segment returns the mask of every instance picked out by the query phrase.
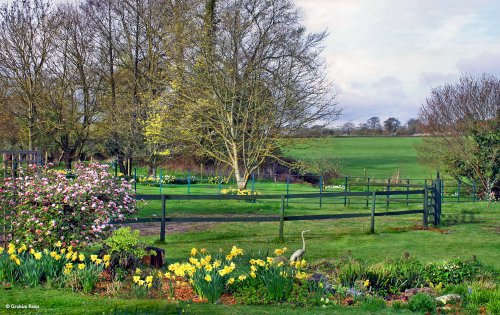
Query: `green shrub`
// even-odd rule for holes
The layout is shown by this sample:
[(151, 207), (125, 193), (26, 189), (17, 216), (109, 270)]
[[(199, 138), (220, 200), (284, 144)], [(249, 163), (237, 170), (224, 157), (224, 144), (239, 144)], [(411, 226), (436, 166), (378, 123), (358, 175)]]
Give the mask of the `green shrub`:
[(365, 275), (365, 278), (370, 281), (370, 286), (372, 289), (381, 293), (384, 292), (395, 294), (410, 288), (419, 287), (425, 283), (425, 279), (423, 276), (424, 267), (418, 260), (397, 260), (373, 265), (367, 268)]
[(133, 230), (129, 227), (123, 227), (113, 231), (111, 236), (103, 241), (105, 249), (111, 256), (111, 265), (114, 266), (118, 265), (124, 268), (130, 269), (135, 267), (141, 257), (150, 254), (156, 254), (145, 250), (146, 244), (140, 241), (140, 234), (139, 230)]
[(476, 287), (473, 287), (469, 289), (470, 294), (466, 295), (465, 302), (468, 308), (477, 311), (482, 307), (486, 307), (493, 314), (498, 314), (489, 309), (498, 309), (500, 305), (499, 305), (498, 301), (500, 301), (500, 289), (493, 290)]
[(341, 284), (348, 287), (354, 287), (356, 280), (361, 279), (364, 273), (364, 268), (359, 261), (351, 260), (340, 266), (339, 271), (338, 277)]
[(403, 310), (407, 308), (407, 304), (403, 302), (398, 300), (399, 301), (394, 301), (391, 306), (395, 311), (399, 311)]
[(465, 261), (457, 258), (449, 262), (441, 262), (435, 263), (428, 265), (425, 269), (425, 273), (427, 280), (433, 283), (454, 284), (460, 284), (465, 281), (472, 280), (474, 276), (479, 275), (482, 269), (482, 265), (476, 261)]
[(417, 294), (411, 297), (408, 302), (408, 308), (412, 311), (417, 312), (415, 311), (426, 312), (433, 312), (436, 308), (436, 304), (434, 298), (427, 294), (423, 293), (417, 293)]

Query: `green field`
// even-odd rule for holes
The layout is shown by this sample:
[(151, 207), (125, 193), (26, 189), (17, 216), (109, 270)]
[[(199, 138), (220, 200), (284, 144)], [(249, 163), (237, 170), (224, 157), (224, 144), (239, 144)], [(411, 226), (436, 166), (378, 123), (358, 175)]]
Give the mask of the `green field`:
[(400, 178), (430, 178), (435, 177), (435, 170), (432, 170), (418, 163), (415, 145), (422, 142), (422, 137), (326, 137), (328, 138), (302, 139), (285, 151), (285, 155), (291, 157), (302, 160), (319, 159), (338, 159), (341, 165), (341, 171), (343, 175), (350, 176), (365, 176), (365, 169), (367, 177), (378, 178), (382, 178), (395, 177), (398, 171), (400, 172)]

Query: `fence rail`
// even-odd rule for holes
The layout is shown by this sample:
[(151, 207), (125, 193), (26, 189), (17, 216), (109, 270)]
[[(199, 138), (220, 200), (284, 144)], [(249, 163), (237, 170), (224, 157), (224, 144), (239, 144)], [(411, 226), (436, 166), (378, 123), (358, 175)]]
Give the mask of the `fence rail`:
[[(433, 186), (427, 186), (423, 189), (399, 191), (345, 192), (295, 194), (243, 195), (185, 195), (155, 194), (137, 195), (135, 199), (142, 200), (161, 200), (161, 218), (147, 218), (116, 222), (115, 223), (161, 222), (160, 233), (160, 241), (165, 242), (165, 233), (166, 223), (209, 222), (279, 222), (279, 237), (283, 240), (284, 221), (312, 220), (325, 220), (366, 217), (371, 217), (370, 231), (374, 234), (375, 217), (417, 214), (422, 214), (422, 225), (427, 228), (428, 222), (428, 217), (432, 216), (434, 225), (439, 224), (440, 206), (439, 181), (436, 181)], [(262, 200), (264, 199), (281, 199), (281, 204), (279, 215), (273, 216), (258, 216), (246, 217), (242, 216), (232, 217), (201, 216), (189, 217), (167, 217), (167, 200)], [(355, 213), (304, 215), (299, 215), (285, 216), (285, 204), (288, 199), (331, 198), (337, 198), (341, 197), (364, 197), (371, 198), (371, 213)], [(421, 195), (422, 199), (423, 209), (413, 210), (405, 210), (376, 212), (376, 200), (377, 196), (393, 196), (395, 195)], [(434, 211), (429, 211), (432, 205)], [(432, 202), (428, 198), (433, 198)]]

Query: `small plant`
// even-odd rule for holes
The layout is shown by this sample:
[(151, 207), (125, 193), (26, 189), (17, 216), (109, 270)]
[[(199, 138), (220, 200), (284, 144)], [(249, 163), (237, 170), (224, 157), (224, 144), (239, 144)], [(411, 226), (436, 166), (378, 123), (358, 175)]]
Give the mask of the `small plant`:
[(155, 254), (155, 252), (146, 251), (146, 244), (140, 240), (140, 230), (133, 230), (129, 227), (123, 227), (114, 231), (110, 237), (103, 241), (103, 243), (109, 255), (111, 255), (111, 265), (115, 266), (116, 265), (127, 269), (131, 269), (135, 268), (140, 258), (148, 254)]
[(149, 293), (153, 285), (154, 277), (151, 275), (147, 276), (143, 279), (141, 278), (140, 271), (136, 271), (136, 275), (133, 276), (133, 281), (132, 288), (136, 297), (139, 298), (146, 298)]
[(454, 284), (459, 284), (465, 281), (472, 280), (474, 276), (478, 275), (481, 271), (482, 267), (480, 263), (476, 261), (465, 261), (461, 259), (454, 259), (453, 261), (447, 262), (434, 263), (429, 265), (425, 268), (425, 273), (429, 281), (433, 283)]
[(434, 299), (434, 298), (427, 294), (423, 293), (417, 293), (417, 294), (411, 297), (408, 302), (408, 307), (411, 311), (416, 312), (416, 311), (425, 312), (433, 312), (436, 308), (436, 303)]

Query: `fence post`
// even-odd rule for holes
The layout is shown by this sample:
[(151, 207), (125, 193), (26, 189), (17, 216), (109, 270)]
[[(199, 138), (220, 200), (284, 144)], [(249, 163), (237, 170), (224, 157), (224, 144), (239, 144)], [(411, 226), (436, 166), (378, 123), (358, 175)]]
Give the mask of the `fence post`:
[(288, 208), (288, 201), (289, 203), (288, 199), (289, 191), (290, 178), (290, 174), (287, 174), (286, 183), (286, 205)]
[[(367, 181), (367, 192), (370, 192), (370, 179), (368, 176)], [(368, 208), (369, 204), (369, 196), (367, 196), (366, 201), (366, 208)]]
[(219, 195), (221, 195), (222, 185), (222, 176), (220, 172), (219, 173), (218, 179), (219, 181), (218, 185), (219, 191)]
[(477, 181), (473, 180), (473, 188), (472, 186), (473, 192), (472, 190), (473, 194), (473, 202), (477, 201), (476, 200), (476, 182)]
[(436, 179), (435, 186), (436, 191), (435, 193), (434, 208), (435, 206), (434, 213), (434, 226), (438, 226), (440, 224), (441, 206), (441, 181), (440, 179)]
[(423, 205), (424, 209), (423, 218), (423, 225), (426, 229), (428, 226), (428, 190), (427, 186), (424, 186), (424, 200)]
[(458, 179), (457, 184), (457, 203), (460, 203), (460, 192), (461, 184), (460, 179)]
[(254, 193), (255, 189), (255, 175), (256, 174), (252, 173), (252, 182), (251, 186), (252, 194)]
[(161, 225), (160, 236), (160, 242), (165, 242), (165, 231), (166, 225), (165, 227), (166, 215), (166, 197), (165, 195), (161, 195), (162, 209)]
[(134, 190), (136, 194), (137, 191), (137, 168), (134, 168)]
[(188, 183), (188, 195), (190, 195), (191, 181), (191, 177), (190, 173), (191, 174), (189, 170), (188, 173), (188, 179), (187, 177)]
[(373, 235), (374, 232), (375, 222), (375, 216), (376, 198), (376, 193), (374, 190), (372, 193), (371, 216), (371, 222), (370, 231)]
[(409, 189), (410, 181), (408, 178), (406, 181), (407, 185), (406, 189), (407, 193), (406, 196), (406, 205), (408, 208), (409, 202)]
[(348, 180), (348, 176), (345, 177), (344, 193), (344, 207), (347, 206), (347, 192)]
[(280, 216), (279, 233), (279, 239), (280, 241), (284, 241), (284, 237), (283, 233), (284, 227), (284, 220), (285, 202), (285, 197), (282, 193), (281, 198)]
[(159, 185), (160, 195), (162, 194), (162, 184), (163, 178), (162, 169), (160, 169), (159, 181)]
[(321, 189), (319, 190), (320, 196), (320, 201), (319, 205), (321, 209), (322, 206), (322, 197), (321, 195), (323, 191), (323, 177), (321, 174), (320, 179), (319, 188)]
[(389, 199), (390, 195), (389, 196), (390, 188), (390, 178), (388, 178), (387, 185), (387, 192), (386, 205), (386, 209), (388, 209), (390, 204), (390, 197)]

